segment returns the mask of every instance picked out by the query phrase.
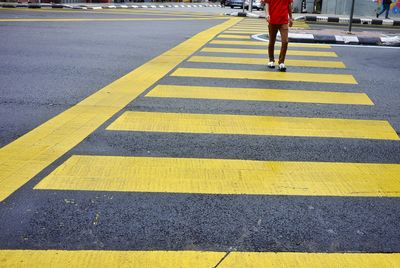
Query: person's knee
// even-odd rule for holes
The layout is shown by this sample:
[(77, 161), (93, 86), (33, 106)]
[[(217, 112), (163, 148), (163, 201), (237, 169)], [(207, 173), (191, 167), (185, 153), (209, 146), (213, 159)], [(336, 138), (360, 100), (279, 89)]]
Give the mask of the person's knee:
[(286, 39), (287, 40), (282, 39), (281, 42), (282, 46), (288, 46), (288, 40)]

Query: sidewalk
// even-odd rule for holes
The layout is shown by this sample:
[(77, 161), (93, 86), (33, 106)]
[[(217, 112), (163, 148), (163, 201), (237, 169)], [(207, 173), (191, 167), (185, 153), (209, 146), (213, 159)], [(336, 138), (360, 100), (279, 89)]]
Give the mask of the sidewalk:
[[(370, 30), (361, 30), (353, 29), (351, 33), (344, 29), (332, 29), (328, 27), (325, 29), (290, 29), (289, 38), (290, 42), (340, 44), (363, 45), (396, 46), (400, 46), (400, 28), (399, 26), (396, 34), (389, 34), (386, 32), (375, 28)], [(296, 13), (292, 15), (296, 21), (304, 21), (317, 24), (322, 23), (327, 26), (330, 22), (334, 25), (340, 24), (347, 25), (349, 24), (349, 16), (329, 15), (307, 15), (299, 13)], [(400, 20), (380, 20), (369, 17), (355, 17), (353, 20), (353, 25), (371, 25), (384, 27), (391, 26), (396, 30), (398, 24), (400, 26)], [(265, 18), (265, 14), (264, 11), (255, 11), (242, 13), (240, 9), (239, 11), (225, 13), (226, 15), (259, 18)], [(256, 38), (263, 35), (260, 33)], [(267, 39), (269, 37), (264, 34)]]

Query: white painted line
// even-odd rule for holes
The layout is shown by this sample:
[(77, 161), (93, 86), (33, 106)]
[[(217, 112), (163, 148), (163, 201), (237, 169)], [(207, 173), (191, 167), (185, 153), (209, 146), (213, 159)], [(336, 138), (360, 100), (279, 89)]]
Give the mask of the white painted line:
[[(289, 33), (289, 38), (297, 38), (313, 40), (314, 39), (314, 35), (312, 34), (303, 34)], [(279, 33), (278, 36), (280, 36)]]
[(344, 36), (335, 35), (336, 42), (345, 42), (344, 38), (342, 37)]
[(364, 18), (366, 19), (361, 19), (361, 23), (364, 24), (366, 22), (368, 24), (372, 24), (372, 19)]
[(258, 41), (267, 42), (268, 40), (259, 36), (264, 35), (262, 34), (254, 34), (256, 35), (252, 35), (251, 38), (254, 39)]
[(383, 21), (382, 25), (393, 25), (394, 21), (389, 19), (385, 19), (381, 20)]
[(359, 38), (358, 40), (357, 36), (342, 36), (344, 43), (348, 44), (349, 43), (359, 43)]
[(381, 37), (381, 41), (386, 45), (395, 44), (400, 44), (400, 36), (396, 36), (392, 37), (387, 36), (385, 37)]
[(328, 21), (328, 17), (318, 16), (316, 18), (317, 21), (322, 21), (327, 22)]

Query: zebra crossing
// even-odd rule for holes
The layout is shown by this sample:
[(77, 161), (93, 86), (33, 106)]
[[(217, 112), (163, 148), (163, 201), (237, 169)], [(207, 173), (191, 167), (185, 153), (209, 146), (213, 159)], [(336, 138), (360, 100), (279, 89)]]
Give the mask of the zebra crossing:
[[(400, 197), (400, 164), (296, 161), (266, 161), (246, 159), (188, 158), (109, 155), (81, 155), (75, 154), (62, 163), (35, 185), (35, 191), (88, 191), (228, 195), (262, 195), (348, 197)], [(223, 101), (274, 103), (305, 103), (311, 105), (348, 105), (373, 107), (374, 103), (369, 96), (357, 87), (357, 80), (346, 68), (339, 55), (330, 50), (330, 46), (321, 44), (290, 44), (286, 65), (304, 69), (282, 73), (266, 69), (266, 44), (252, 40), (250, 35), (262, 31), (266, 23), (250, 19), (244, 19), (216, 36), (192, 55), (182, 55), (177, 51), (170, 56), (183, 57), (184, 61), (164, 76), (185, 81), (185, 85), (159, 82), (143, 95), (143, 99), (158, 99), (164, 102), (183, 99)], [(244, 135), (253, 136), (318, 138), (399, 141), (399, 136), (387, 120), (348, 118), (336, 118), (241, 114), (140, 111), (126, 109), (108, 122), (104, 131), (127, 133), (137, 132), (152, 133), (189, 133), (195, 135)], [(117, 259), (128, 266), (143, 267), (256, 267), (396, 267), (400, 261), (400, 254), (283, 252), (235, 252), (167, 251), (156, 250), (152, 251), (90, 251), (83, 257), (92, 265)], [(77, 265), (82, 265), (81, 259), (85, 252), (74, 251), (16, 252), (26, 259), (25, 253), (40, 259), (55, 258), (61, 262), (69, 259)], [(190, 84), (193, 78), (207, 79), (211, 81), (228, 79), (240, 82), (251, 80), (261, 81), (265, 87), (231, 87)], [(300, 82), (320, 88), (284, 88), (274, 82), (295, 83)], [(355, 86), (352, 92), (333, 91), (323, 87), (333, 85)], [(0, 259), (8, 253), (0, 251)], [(294, 27), (307, 27), (304, 23)], [(117, 99), (126, 98), (123, 94)]]

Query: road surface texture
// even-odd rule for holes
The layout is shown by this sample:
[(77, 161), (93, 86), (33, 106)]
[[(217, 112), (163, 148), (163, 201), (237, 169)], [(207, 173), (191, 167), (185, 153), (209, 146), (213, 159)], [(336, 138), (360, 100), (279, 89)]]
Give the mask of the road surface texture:
[[(398, 48), (332, 46), (323, 44), (290, 44), (287, 57), (288, 73), (266, 69), (266, 43), (251, 40), (252, 34), (265, 32), (265, 20), (219, 16), (216, 12), (181, 10), (111, 10), (91, 11), (0, 9), (0, 115), (0, 267), (39, 267), (89, 267), (324, 267), (400, 267), (400, 142), (400, 105)], [(310, 27), (300, 21), (294, 27)]]

